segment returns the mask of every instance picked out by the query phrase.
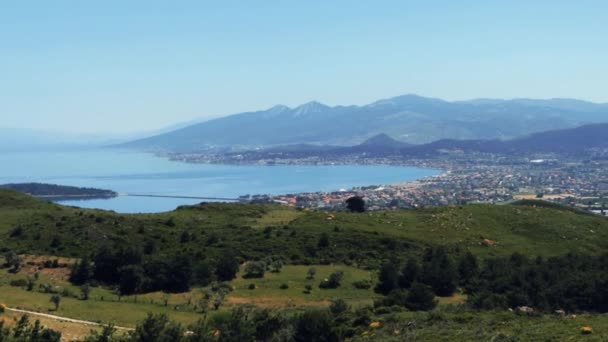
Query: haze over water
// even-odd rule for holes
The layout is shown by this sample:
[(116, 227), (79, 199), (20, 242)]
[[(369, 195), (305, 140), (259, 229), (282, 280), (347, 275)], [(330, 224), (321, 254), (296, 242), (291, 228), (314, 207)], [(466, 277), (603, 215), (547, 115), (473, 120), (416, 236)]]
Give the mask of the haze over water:
[[(357, 186), (400, 183), (438, 174), (438, 170), (409, 167), (375, 166), (244, 166), (193, 164), (174, 162), (148, 154), (127, 151), (109, 150), (81, 150), (60, 152), (0, 152), (0, 184), (9, 183), (38, 182), (113, 190), (122, 194), (128, 193), (162, 195), (234, 198), (247, 194), (279, 194), (347, 189)], [(62, 204), (91, 208), (97, 208), (126, 213), (170, 211), (181, 205), (202, 202), (196, 199), (154, 198), (120, 196), (112, 199), (72, 201), (63, 201)]]

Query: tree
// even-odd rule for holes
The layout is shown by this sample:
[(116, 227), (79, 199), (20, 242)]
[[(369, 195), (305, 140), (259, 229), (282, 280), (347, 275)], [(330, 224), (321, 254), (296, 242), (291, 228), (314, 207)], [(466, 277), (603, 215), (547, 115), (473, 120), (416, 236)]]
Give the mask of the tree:
[(420, 267), (416, 259), (410, 258), (405, 265), (402, 270), (398, 281), (399, 287), (404, 288), (409, 288), (411, 285), (417, 278), (420, 272)]
[(438, 247), (434, 249), (430, 249), (425, 252), (425, 259), (419, 281), (432, 287), (435, 293), (439, 296), (451, 296), (456, 289), (456, 284), (458, 275), (456, 270), (448, 256), (444, 247)]
[(81, 298), (84, 300), (88, 300), (90, 295), (91, 289), (89, 284), (83, 284), (80, 288), (81, 294)]
[(118, 292), (122, 295), (129, 295), (137, 293), (142, 289), (144, 282), (145, 277), (143, 268), (138, 265), (129, 265), (121, 267), (118, 271), (119, 277)]
[(69, 280), (76, 285), (82, 285), (90, 281), (93, 274), (93, 272), (89, 258), (85, 255), (80, 261), (73, 264), (72, 269)]
[(461, 285), (466, 286), (464, 287), (471, 285), (478, 273), (479, 269), (477, 259), (471, 252), (467, 252), (461, 259), (458, 266), (459, 280)]
[(341, 285), (341, 281), (343, 277), (343, 272), (341, 271), (336, 271), (332, 273), (331, 273), (329, 277), (325, 279), (320, 283), (319, 287), (325, 289), (333, 289), (337, 288)]
[(293, 339), (281, 339), (276, 335), (286, 324), (286, 319), (283, 313), (275, 313), (271, 310), (267, 309), (257, 309), (253, 311), (250, 319), (255, 327), (255, 337), (256, 341), (289, 341)]
[(41, 324), (39, 320), (36, 320), (33, 326), (30, 324), (28, 315), (23, 315), (14, 325), (12, 329), (12, 338), (11, 338), (9, 329), (3, 329), (3, 321), (0, 321), (0, 341), (18, 341), (41, 342), (60, 342), (61, 338), (61, 333), (44, 327)]
[(21, 337), (25, 340), (27, 332), (29, 329), (29, 316), (27, 315), (23, 315), (15, 324), (13, 328), (13, 335), (16, 339)]
[(61, 296), (59, 295), (52, 295), (49, 301), (53, 303), (55, 307), (55, 311), (57, 311), (59, 307), (61, 300)]
[(429, 286), (416, 282), (414, 282), (411, 286), (407, 295), (406, 300), (405, 306), (410, 310), (415, 311), (425, 311), (432, 310), (437, 304), (433, 291)]
[(116, 331), (116, 329), (112, 323), (107, 324), (109, 325), (104, 325), (102, 328), (101, 332), (94, 330), (91, 331), (91, 335), (85, 338), (84, 342), (109, 342), (113, 341), (112, 337), (113, 335)]
[(176, 341), (183, 341), (182, 337), (183, 335), (183, 329), (179, 324), (171, 322), (165, 314), (148, 314), (146, 319), (136, 327), (129, 339), (130, 342), (153, 342)]
[(266, 265), (264, 262), (260, 261), (251, 261), (253, 262), (249, 262), (245, 265), (244, 270), (243, 278), (263, 278), (266, 269)]
[(379, 281), (376, 287), (376, 291), (385, 295), (389, 293), (397, 287), (398, 277), (398, 273), (396, 265), (391, 261), (390, 261), (381, 266), (379, 273)]
[(12, 273), (16, 273), (20, 272), (22, 259), (15, 253), (11, 251), (7, 252), (6, 252), (4, 256), (6, 261), (6, 265), (9, 267), (9, 272)]
[(218, 310), (221, 305), (223, 304), (226, 293), (222, 290), (220, 290), (215, 293), (212, 304), (214, 308), (214, 310)]
[(294, 338), (296, 342), (303, 342), (314, 341), (323, 342), (338, 341), (338, 339), (333, 332), (332, 325), (333, 320), (331, 314), (326, 310), (311, 310), (306, 311), (297, 318), (296, 326), (296, 330)]
[(318, 248), (321, 249), (327, 248), (329, 245), (329, 238), (328, 234), (324, 232), (320, 236), (317, 245)]
[(35, 279), (31, 277), (28, 277), (27, 281), (26, 290), (31, 292), (33, 289), (35, 285)]
[(346, 201), (346, 206), (349, 211), (354, 212), (361, 213), (365, 211), (365, 202), (363, 198), (359, 196), (355, 196), (348, 198)]
[(209, 285), (213, 281), (214, 271), (212, 265), (206, 261), (202, 261), (197, 264), (194, 269), (194, 277), (195, 281), (198, 285), (205, 286)]
[(342, 299), (338, 299), (332, 301), (329, 307), (330, 312), (335, 316), (337, 316), (349, 310), (350, 309), (347, 303)]
[(193, 273), (192, 260), (187, 255), (179, 254), (170, 260), (167, 271), (167, 280), (164, 285), (163, 289), (169, 292), (177, 293), (189, 291), (192, 280)]
[(308, 269), (307, 274), (307, 279), (311, 280), (314, 279), (316, 273), (316, 269), (313, 267), (312, 267)]
[(273, 260), (270, 264), (270, 268), (272, 273), (280, 273), (281, 269), (282, 269), (283, 263), (281, 260), (277, 259), (275, 260)]
[(162, 300), (165, 307), (169, 306), (168, 305), (168, 303), (171, 297), (170, 293), (164, 292), (163, 292), (162, 296)]
[(231, 314), (226, 319), (220, 320), (219, 324), (217, 324), (217, 328), (221, 333), (221, 341), (255, 342), (256, 327), (251, 319), (249, 319), (248, 314), (242, 307), (238, 307), (232, 311)]
[(114, 284), (118, 282), (120, 278), (118, 271), (119, 268), (123, 265), (120, 261), (117, 255), (106, 245), (102, 245), (97, 251), (93, 259), (94, 263), (94, 267), (93, 276), (96, 280), (109, 284)]
[(219, 281), (229, 281), (235, 278), (236, 274), (238, 273), (239, 267), (239, 263), (237, 259), (229, 252), (225, 252), (218, 260), (216, 268), (215, 273)]
[(209, 305), (212, 298), (212, 294), (206, 290), (201, 290), (201, 295), (198, 301), (198, 307), (200, 308), (200, 312), (204, 315), (205, 319), (209, 310)]

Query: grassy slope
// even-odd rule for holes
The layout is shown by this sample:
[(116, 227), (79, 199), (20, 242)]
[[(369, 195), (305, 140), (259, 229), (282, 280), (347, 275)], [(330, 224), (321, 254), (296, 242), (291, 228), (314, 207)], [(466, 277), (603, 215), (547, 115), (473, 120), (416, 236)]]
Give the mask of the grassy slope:
[[(335, 219), (330, 219), (326, 213), (300, 211), (278, 206), (230, 204), (208, 204), (196, 207), (187, 207), (169, 213), (137, 215), (122, 215), (110, 212), (72, 208), (50, 204), (8, 191), (0, 191), (0, 248), (9, 248), (19, 252), (78, 257), (104, 243), (142, 246), (145, 241), (152, 240), (158, 246), (158, 252), (188, 251), (203, 256), (212, 256), (227, 248), (239, 251), (244, 260), (267, 255), (281, 255), (295, 264), (305, 262), (308, 257), (304, 247), (315, 245), (321, 233), (328, 233), (332, 247), (316, 257), (330, 261), (352, 261), (361, 265), (370, 264), (395, 252), (401, 255), (420, 252), (424, 247), (432, 245), (447, 245), (457, 251), (470, 250), (481, 257), (507, 255), (514, 252), (546, 256), (563, 254), (570, 251), (597, 253), (608, 250), (608, 220), (596, 216), (582, 215), (569, 210), (519, 205), (490, 206), (486, 205), (378, 212), (359, 214), (337, 213)], [(490, 249), (481, 244), (483, 238), (495, 240), (498, 244)], [(190, 240), (182, 243), (181, 236), (184, 231), (190, 234)], [(208, 243), (210, 236), (217, 238), (215, 243)], [(22, 234), (14, 235), (16, 226)], [(166, 223), (171, 217), (175, 226)]]
[[(461, 311), (457, 309), (446, 307), (427, 313), (406, 312), (383, 316), (378, 319), (383, 323), (380, 329), (370, 329), (355, 337), (353, 341), (433, 341), (443, 341), (447, 342), (458, 341), (606, 341), (608, 337), (608, 315), (578, 315), (574, 318), (551, 315), (545, 315), (533, 317), (507, 312), (479, 312)], [(583, 336), (580, 329), (584, 326), (590, 326), (593, 330), (593, 334)]]

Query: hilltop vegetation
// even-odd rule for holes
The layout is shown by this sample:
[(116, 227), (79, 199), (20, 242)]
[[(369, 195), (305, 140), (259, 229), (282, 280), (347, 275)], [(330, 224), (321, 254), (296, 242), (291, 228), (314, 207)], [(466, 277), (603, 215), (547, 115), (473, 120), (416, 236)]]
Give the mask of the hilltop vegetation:
[[(80, 257), (106, 244), (118, 247), (137, 247), (154, 255), (173, 254), (178, 252), (193, 253), (206, 258), (213, 258), (223, 250), (233, 250), (241, 260), (258, 260), (268, 256), (280, 256), (286, 263), (299, 264), (326, 263), (343, 263), (366, 267), (377, 267), (380, 261), (394, 254), (420, 256), (425, 247), (441, 245), (458, 254), (469, 251), (483, 258), (493, 256), (507, 256), (515, 252), (527, 255), (553, 256), (573, 252), (597, 254), (608, 249), (608, 222), (605, 218), (572, 212), (564, 207), (546, 208), (533, 202), (529, 205), (473, 205), (351, 214), (346, 212), (329, 213), (299, 210), (276, 205), (225, 204), (209, 203), (193, 206), (185, 206), (169, 213), (128, 215), (105, 211), (59, 206), (8, 190), (0, 190), (0, 248), (20, 253)], [(325, 233), (332, 248), (318, 247), (318, 241)], [(483, 244), (484, 238), (497, 242), (491, 248)]]
[(108, 198), (118, 196), (115, 192), (108, 190), (60, 185), (40, 183), (15, 183), (11, 184), (6, 184), (0, 185), (0, 189), (9, 189), (29, 194), (36, 197), (63, 198), (61, 197), (70, 198)]

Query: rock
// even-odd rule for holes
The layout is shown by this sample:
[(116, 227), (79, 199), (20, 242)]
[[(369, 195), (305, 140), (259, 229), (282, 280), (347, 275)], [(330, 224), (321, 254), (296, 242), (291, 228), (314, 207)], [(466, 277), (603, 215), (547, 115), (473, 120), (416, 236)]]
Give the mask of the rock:
[(483, 239), (482, 242), (483, 245), (487, 247), (494, 247), (492, 246), (496, 245), (496, 241), (488, 239)]
[(518, 308), (517, 306), (517, 311), (521, 313), (531, 314), (535, 312), (535, 311), (532, 307), (524, 306), (519, 306)]
[(381, 323), (376, 321), (377, 322), (374, 322), (370, 323), (369, 327), (374, 328), (379, 328), (381, 325)]

